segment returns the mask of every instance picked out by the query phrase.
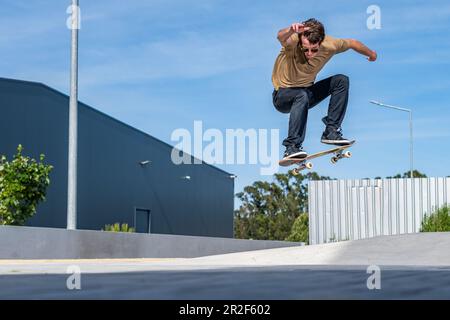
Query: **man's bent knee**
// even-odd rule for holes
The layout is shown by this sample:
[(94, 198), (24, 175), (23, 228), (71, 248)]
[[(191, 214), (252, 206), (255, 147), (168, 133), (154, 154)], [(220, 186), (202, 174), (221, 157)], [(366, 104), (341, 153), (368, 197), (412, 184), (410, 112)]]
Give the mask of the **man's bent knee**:
[(341, 74), (336, 74), (338, 75), (333, 76), (333, 79), (337, 85), (341, 85), (347, 87), (349, 87), (349, 77), (345, 75)]
[(299, 105), (308, 107), (309, 105), (309, 97), (306, 91), (304, 90), (302, 90), (296, 95), (294, 101), (294, 105)]

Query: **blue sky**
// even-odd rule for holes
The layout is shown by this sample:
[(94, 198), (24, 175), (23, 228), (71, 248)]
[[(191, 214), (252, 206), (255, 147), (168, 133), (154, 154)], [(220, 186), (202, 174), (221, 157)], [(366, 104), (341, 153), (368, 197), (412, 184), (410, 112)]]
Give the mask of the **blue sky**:
[[(280, 129), (280, 140), (286, 136), (288, 118), (274, 109), (271, 100), (272, 87), (271, 78), (273, 63), (280, 49), (276, 36), (278, 30), (300, 20), (315, 17), (324, 23), (327, 33), (336, 37), (357, 39), (378, 52), (378, 61), (371, 63), (352, 51), (335, 56), (318, 75), (318, 80), (337, 73), (349, 75), (351, 85), (348, 111), (343, 127), (345, 137), (357, 139), (352, 158), (332, 166), (327, 158), (317, 159), (314, 170), (320, 174), (345, 179), (384, 177), (409, 170), (409, 131), (407, 114), (374, 106), (367, 101), (372, 100), (413, 109), (414, 133), (414, 167), (430, 176), (450, 176), (449, 162), (450, 114), (450, 4), (448, 0), (422, 1), (291, 1), (151, 0), (107, 0), (81, 1), (79, 96), (80, 100), (122, 121), (173, 145), (171, 133), (178, 128), (193, 130), (194, 120), (202, 120), (204, 129)], [(72, 1), (16, 0), (0, 0), (2, 9), (0, 15), (0, 76), (42, 82), (65, 93), (69, 93), (70, 31), (66, 28), (67, 8)], [(324, 148), (319, 142), (323, 126), (320, 119), (327, 111), (327, 100), (310, 111), (305, 148), (312, 153)], [(237, 175), (235, 192), (257, 180), (271, 180), (271, 176), (260, 176), (260, 165), (218, 165), (223, 169)], [(377, 4), (381, 10), (381, 30), (369, 30), (366, 25), (368, 5)]]

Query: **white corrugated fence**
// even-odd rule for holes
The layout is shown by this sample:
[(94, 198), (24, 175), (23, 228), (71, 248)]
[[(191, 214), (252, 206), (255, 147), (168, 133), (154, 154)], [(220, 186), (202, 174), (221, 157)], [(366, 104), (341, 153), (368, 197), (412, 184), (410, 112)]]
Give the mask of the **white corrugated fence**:
[(313, 181), (309, 182), (309, 234), (310, 244), (317, 244), (337, 241), (362, 239), (382, 235), (392, 235), (419, 232), (424, 215), (432, 213), (435, 209), (450, 203), (450, 177), (444, 178), (385, 179), (369, 180), (339, 180)]

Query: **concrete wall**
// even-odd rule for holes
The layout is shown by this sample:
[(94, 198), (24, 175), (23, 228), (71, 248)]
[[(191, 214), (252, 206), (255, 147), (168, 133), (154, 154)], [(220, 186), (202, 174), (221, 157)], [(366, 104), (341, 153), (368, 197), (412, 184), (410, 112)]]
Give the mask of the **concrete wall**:
[(102, 258), (106, 259), (119, 258), (189, 258), (228, 253), (281, 247), (298, 246), (302, 243), (275, 241), (243, 240), (223, 238), (201, 237), (152, 234), (138, 234), (91, 231), (25, 227), (0, 226), (0, 259), (97, 259)]
[[(80, 102), (79, 106), (78, 177), (78, 229), (100, 230), (106, 225), (118, 222), (136, 226), (135, 208), (141, 208), (150, 211), (151, 233), (223, 237), (233, 237), (234, 181), (228, 173), (207, 164), (191, 165), (175, 165), (171, 160), (172, 146), (106, 115)], [(36, 215), (28, 221), (27, 226), (66, 228), (68, 136), (69, 97), (42, 84), (0, 78), (0, 154), (5, 155), (10, 159), (15, 152), (18, 144), (24, 145), (24, 155), (38, 159), (41, 152), (47, 156), (45, 162), (54, 166), (47, 195), (47, 201), (39, 205)], [(147, 160), (152, 162), (144, 167), (139, 163)], [(133, 107), (124, 102), (123, 106), (131, 111)], [(181, 178), (190, 175), (190, 180)]]

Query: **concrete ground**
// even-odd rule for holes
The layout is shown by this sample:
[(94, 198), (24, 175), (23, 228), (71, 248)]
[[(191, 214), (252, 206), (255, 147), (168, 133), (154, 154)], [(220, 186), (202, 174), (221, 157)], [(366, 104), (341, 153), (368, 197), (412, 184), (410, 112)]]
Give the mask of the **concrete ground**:
[[(424, 233), (398, 236), (387, 236), (369, 239), (303, 247), (293, 247), (237, 253), (189, 259), (126, 259), (104, 260), (0, 260), (0, 299), (165, 299), (176, 300), (201, 299), (205, 300), (230, 299), (244, 299), (248, 300), (273, 299), (450, 299), (450, 233)], [(79, 285), (80, 289), (70, 289)]]

